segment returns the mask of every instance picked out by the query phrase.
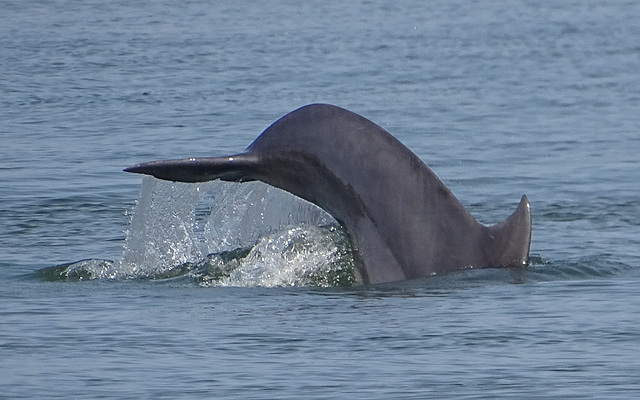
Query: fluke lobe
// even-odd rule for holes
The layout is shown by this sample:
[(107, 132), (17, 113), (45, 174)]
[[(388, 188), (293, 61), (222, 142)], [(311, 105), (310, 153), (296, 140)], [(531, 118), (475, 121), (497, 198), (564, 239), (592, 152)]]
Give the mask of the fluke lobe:
[(413, 153), (399, 141), (379, 126), (357, 114), (332, 105), (312, 104), (293, 111), (271, 125), (241, 154), (223, 157), (159, 161), (135, 165), (124, 171), (146, 174), (165, 180), (185, 182), (200, 182), (218, 179), (241, 182), (258, 180), (287, 191), (321, 207), (346, 228), (352, 242), (359, 281), (363, 283), (379, 283), (418, 278), (467, 268), (520, 267), (528, 261), (531, 236), (531, 217), (528, 199), (523, 196), (515, 212), (502, 222), (488, 228), (476, 221), (438, 177)]

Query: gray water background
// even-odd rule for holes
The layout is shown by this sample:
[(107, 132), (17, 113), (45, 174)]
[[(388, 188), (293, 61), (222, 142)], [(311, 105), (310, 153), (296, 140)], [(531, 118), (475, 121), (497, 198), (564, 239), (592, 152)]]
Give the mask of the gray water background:
[[(640, 4), (630, 1), (559, 1), (307, 2), (299, 5), (270, 0), (259, 4), (235, 0), (215, 2), (4, 1), (0, 5), (0, 395), (9, 398), (577, 398), (636, 398), (640, 392), (639, 196), (640, 168)], [(268, 125), (287, 112), (311, 102), (328, 102), (354, 110), (384, 127), (420, 156), (482, 223), (502, 221), (515, 207), (521, 194), (528, 194), (533, 212), (532, 265), (522, 275), (508, 271), (468, 272), (429, 280), (378, 287), (350, 288), (203, 288), (187, 282), (136, 280), (45, 283), (33, 277), (34, 270), (87, 258), (116, 259), (122, 256), (126, 229), (140, 189), (140, 177), (121, 172), (125, 166), (154, 159), (231, 154), (242, 150)]]

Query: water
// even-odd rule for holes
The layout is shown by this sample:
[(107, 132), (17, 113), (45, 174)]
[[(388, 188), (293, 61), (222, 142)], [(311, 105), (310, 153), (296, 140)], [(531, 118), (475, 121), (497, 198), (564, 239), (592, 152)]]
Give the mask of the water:
[[(639, 198), (640, 102), (640, 6), (634, 2), (407, 2), (401, 3), (312, 1), (291, 6), (274, 0), (256, 5), (235, 0), (209, 3), (5, 1), (0, 6), (0, 139), (0, 397), (13, 398), (470, 398), (637, 398), (640, 391)], [(298, 279), (314, 268), (348, 258), (348, 250), (325, 217), (292, 200), (257, 189), (203, 187), (199, 199), (190, 188), (163, 186), (120, 171), (131, 164), (155, 159), (229, 154), (243, 150), (271, 121), (311, 101), (334, 103), (362, 114), (392, 132), (426, 162), (480, 221), (490, 224), (509, 216), (523, 192), (530, 198), (534, 222), (531, 265), (524, 271), (496, 270), (470, 271), (418, 281), (371, 287), (328, 284), (323, 281)], [(212, 279), (212, 270), (193, 261), (224, 250), (215, 238), (228, 238), (227, 249), (247, 240), (266, 257), (242, 264), (237, 280)], [(45, 280), (40, 273), (54, 266), (89, 259), (90, 268), (72, 264), (86, 279)], [(172, 192), (164, 215), (144, 206), (146, 189)], [(265, 197), (264, 210), (276, 210), (268, 224), (248, 212)], [(156, 229), (135, 229), (135, 219), (142, 216)], [(216, 202), (223, 192), (232, 196), (234, 202)], [(90, 275), (100, 267), (113, 275)], [(275, 279), (285, 264), (294, 268)], [(163, 227), (184, 227), (181, 235)], [(173, 253), (161, 252), (180, 242)]]

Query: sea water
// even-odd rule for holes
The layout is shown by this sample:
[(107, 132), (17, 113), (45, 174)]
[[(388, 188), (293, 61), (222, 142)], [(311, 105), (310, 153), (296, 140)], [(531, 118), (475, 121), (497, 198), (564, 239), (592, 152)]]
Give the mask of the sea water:
[[(100, 2), (26, 1), (2, 1), (0, 8), (0, 398), (487, 398), (636, 398), (640, 392), (640, 216), (640, 112), (640, 6), (634, 1), (545, 1), (322, 2), (288, 3), (278, 1)], [(427, 163), (479, 221), (492, 225), (511, 214), (523, 192), (530, 198), (534, 224), (530, 264), (522, 270), (472, 270), (415, 281), (376, 286), (357, 286), (351, 281), (349, 240), (330, 216), (286, 194), (260, 184), (172, 184), (121, 172), (128, 165), (159, 159), (232, 154), (242, 151), (265, 127), (289, 111), (312, 102), (328, 102), (353, 110), (389, 130)]]

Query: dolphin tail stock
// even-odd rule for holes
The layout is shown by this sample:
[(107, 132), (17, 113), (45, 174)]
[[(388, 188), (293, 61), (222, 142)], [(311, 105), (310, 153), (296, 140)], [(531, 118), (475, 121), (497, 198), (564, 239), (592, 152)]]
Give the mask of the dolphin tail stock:
[(487, 258), (491, 266), (496, 267), (513, 267), (525, 265), (528, 261), (528, 257), (530, 248), (532, 227), (530, 206), (527, 196), (523, 195), (519, 204), (514, 213), (505, 220), (497, 224), (487, 228), (489, 235), (489, 242), (486, 246)]
[(246, 182), (256, 180), (254, 176), (258, 162), (258, 158), (248, 153), (243, 153), (231, 156), (206, 158), (193, 158), (172, 160), (156, 161), (139, 164), (132, 166), (123, 171), (150, 175), (163, 180), (192, 183), (209, 181), (219, 179), (224, 181), (239, 182)]

